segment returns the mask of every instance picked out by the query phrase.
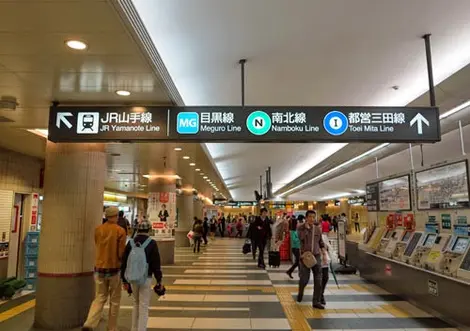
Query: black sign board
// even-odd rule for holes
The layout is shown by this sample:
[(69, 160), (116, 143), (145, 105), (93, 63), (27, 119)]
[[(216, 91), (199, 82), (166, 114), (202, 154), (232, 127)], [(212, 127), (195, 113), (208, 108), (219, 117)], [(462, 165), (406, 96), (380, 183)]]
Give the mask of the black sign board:
[(257, 202), (255, 201), (215, 201), (214, 204), (218, 206), (240, 207), (251, 206), (257, 206)]
[(51, 108), (49, 122), (49, 139), (54, 142), (98, 142), (121, 141), (156, 141), (160, 140), (197, 142), (208, 141), (235, 142), (239, 141), (264, 142), (311, 142), (315, 141), (360, 142), (434, 142), (440, 140), (439, 108), (376, 107), (231, 107), (98, 107), (60, 106)]
[(370, 211), (379, 211), (379, 183), (377, 182), (377, 183), (366, 184), (366, 200), (367, 210)]

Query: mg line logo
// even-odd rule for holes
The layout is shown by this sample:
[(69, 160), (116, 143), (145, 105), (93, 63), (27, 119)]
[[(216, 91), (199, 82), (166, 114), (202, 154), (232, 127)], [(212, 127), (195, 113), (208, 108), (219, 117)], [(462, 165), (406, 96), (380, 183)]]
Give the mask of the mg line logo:
[(255, 111), (249, 115), (246, 121), (247, 128), (252, 134), (260, 136), (266, 134), (270, 130), (272, 123), (270, 116), (266, 113), (262, 111)]
[(177, 114), (177, 132), (180, 134), (197, 134), (199, 131), (199, 114), (195, 112), (182, 112)]

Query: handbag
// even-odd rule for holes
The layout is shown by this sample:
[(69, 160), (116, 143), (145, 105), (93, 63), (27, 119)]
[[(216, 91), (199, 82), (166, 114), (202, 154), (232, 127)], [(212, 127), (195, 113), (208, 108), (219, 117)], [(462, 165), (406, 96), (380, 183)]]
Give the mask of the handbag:
[(303, 264), (308, 268), (312, 268), (317, 264), (317, 260), (312, 252), (314, 248), (314, 243), (315, 229), (316, 228), (312, 227), (312, 251), (306, 251), (302, 254), (301, 259)]

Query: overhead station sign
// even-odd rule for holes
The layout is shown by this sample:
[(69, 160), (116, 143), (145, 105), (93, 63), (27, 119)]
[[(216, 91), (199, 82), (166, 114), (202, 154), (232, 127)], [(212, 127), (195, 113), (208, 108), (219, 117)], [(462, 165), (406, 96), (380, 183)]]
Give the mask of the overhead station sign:
[(440, 140), (439, 108), (399, 107), (223, 107), (51, 107), (49, 125), (49, 140), (56, 142), (82, 142), (179, 140), (200, 142), (205, 141), (237, 142), (241, 141), (254, 142), (313, 142), (317, 141), (340, 142), (432, 142)]

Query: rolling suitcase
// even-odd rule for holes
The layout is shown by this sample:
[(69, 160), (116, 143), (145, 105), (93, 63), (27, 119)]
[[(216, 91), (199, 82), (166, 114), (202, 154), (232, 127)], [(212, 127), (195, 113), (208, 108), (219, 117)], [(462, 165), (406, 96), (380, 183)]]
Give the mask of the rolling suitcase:
[(281, 260), (280, 257), (280, 252), (278, 251), (269, 251), (268, 256), (268, 263), (270, 267), (279, 267), (280, 265)]

